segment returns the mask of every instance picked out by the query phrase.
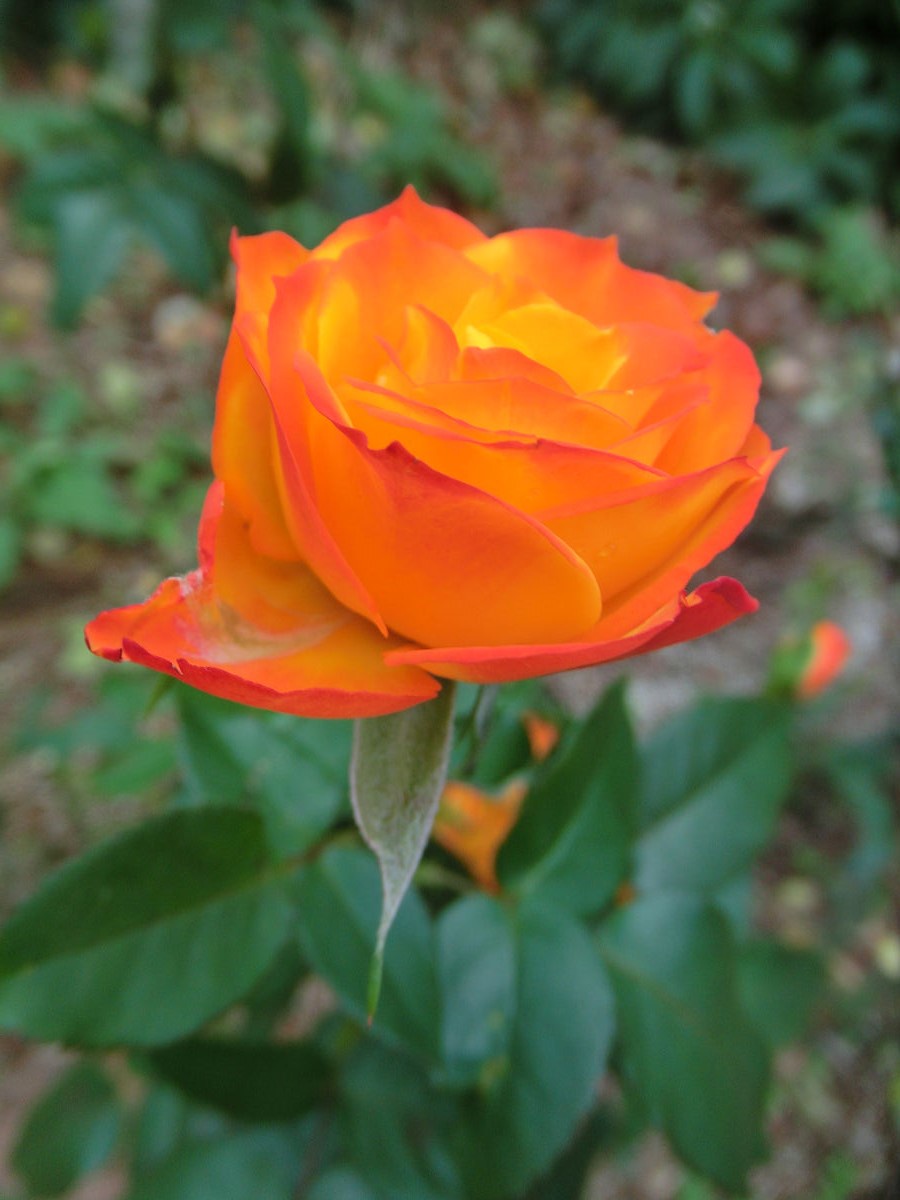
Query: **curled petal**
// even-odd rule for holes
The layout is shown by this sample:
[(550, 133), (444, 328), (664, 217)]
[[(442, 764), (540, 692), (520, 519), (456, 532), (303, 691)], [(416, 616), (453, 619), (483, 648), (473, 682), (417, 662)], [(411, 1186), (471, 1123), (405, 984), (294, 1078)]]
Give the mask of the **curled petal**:
[(441, 677), (481, 684), (509, 682), (601, 664), (634, 656), (711, 633), (756, 610), (758, 604), (735, 579), (723, 577), (700, 586), (691, 594), (682, 594), (639, 628), (622, 637), (541, 646), (523, 645), (500, 647), (447, 647), (439, 649), (404, 648), (387, 652), (386, 659), (391, 664), (416, 665)]
[(186, 577), (167, 579), (146, 602), (101, 613), (85, 629), (89, 648), (106, 659), (141, 663), (218, 696), (244, 704), (304, 716), (327, 717), (362, 717), (398, 711), (429, 699), (440, 689), (437, 681), (419, 668), (387, 665), (382, 655), (398, 640), (385, 640), (371, 624), (342, 608), (301, 563), (290, 569), (279, 563), (266, 564), (241, 541), (240, 521), (223, 506), (219, 485), (215, 485), (205, 509), (201, 536), (206, 564)]

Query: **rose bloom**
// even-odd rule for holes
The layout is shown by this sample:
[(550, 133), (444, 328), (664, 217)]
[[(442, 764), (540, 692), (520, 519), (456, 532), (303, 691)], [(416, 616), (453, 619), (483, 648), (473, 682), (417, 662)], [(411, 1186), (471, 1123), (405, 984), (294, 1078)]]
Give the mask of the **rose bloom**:
[(615, 242), (545, 228), (488, 236), (451, 211), (427, 205), (409, 188), (386, 208), (344, 223), (313, 252), (279, 232), (234, 239), (238, 297), (217, 396), (212, 455), (215, 476), (200, 519), (198, 570), (165, 581), (146, 602), (100, 614), (86, 629), (89, 648), (108, 659), (134, 661), (240, 703), (314, 717), (370, 716), (405, 709), (435, 696), (442, 678), (493, 683), (604, 663), (709, 633), (757, 607), (740, 583), (724, 577), (685, 593), (690, 578), (733, 541), (751, 518), (779, 455), (754, 422), (759, 376), (749, 349), (729, 332), (713, 333), (702, 321), (716, 297), (621, 264)]

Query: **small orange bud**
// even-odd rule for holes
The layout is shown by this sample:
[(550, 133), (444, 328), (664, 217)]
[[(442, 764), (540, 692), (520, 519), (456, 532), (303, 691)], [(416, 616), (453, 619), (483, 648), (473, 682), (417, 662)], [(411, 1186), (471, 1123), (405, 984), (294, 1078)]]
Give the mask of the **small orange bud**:
[(432, 835), (434, 840), (466, 866), (472, 876), (487, 892), (500, 891), (495, 870), (497, 853), (516, 821), (527, 789), (522, 780), (512, 780), (498, 796), (493, 796), (469, 784), (451, 780), (446, 784)]
[(558, 726), (553, 722), (533, 711), (529, 710), (522, 713), (522, 720), (529, 743), (532, 756), (536, 762), (543, 762), (550, 754), (556, 746), (559, 740), (560, 734)]
[(807, 699), (817, 695), (829, 687), (842, 672), (850, 655), (852, 647), (849, 638), (840, 625), (830, 621), (820, 621), (811, 630), (808, 639), (809, 653), (796, 685), (796, 693), (799, 698)]

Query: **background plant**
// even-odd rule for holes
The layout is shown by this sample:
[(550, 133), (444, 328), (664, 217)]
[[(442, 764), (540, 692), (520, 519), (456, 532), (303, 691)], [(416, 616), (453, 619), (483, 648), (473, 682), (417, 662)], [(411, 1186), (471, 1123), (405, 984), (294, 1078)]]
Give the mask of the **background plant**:
[[(258, 0), (221, 5), (164, 3), (160, 0), (119, 0), (114, 4), (50, 5), (39, 10), (8, 0), (0, 11), (4, 44), (22, 59), (40, 64), (57, 45), (92, 68), (98, 79), (75, 107), (9, 94), (0, 103), (0, 143), (24, 169), (17, 210), (24, 225), (47, 229), (53, 241), (57, 282), (53, 315), (58, 325), (73, 325), (87, 300), (120, 273), (128, 251), (135, 243), (154, 249), (182, 285), (205, 292), (222, 276), (228, 228), (237, 225), (245, 233), (274, 225), (315, 243), (339, 221), (383, 203), (407, 183), (442, 187), (459, 198), (483, 204), (495, 187), (487, 165), (454, 134), (439, 98), (396, 72), (368, 70), (345, 50), (327, 22), (308, 4)], [(191, 126), (192, 68), (219, 56), (223, 71), (243, 75), (230, 98), (231, 138), (214, 137), (212, 153)], [(258, 92), (265, 122), (241, 127), (241, 86)], [(237, 36), (251, 36), (255, 46), (252, 68), (236, 67), (228, 52)], [(308, 50), (319, 63), (318, 90), (303, 54)], [(330, 106), (333, 123), (324, 128), (316, 113)], [(322, 88), (332, 91), (323, 105)]]
[[(542, 0), (533, 7), (536, 20), (549, 39), (551, 71), (586, 83), (602, 103), (641, 131), (698, 144), (741, 179), (745, 200), (764, 213), (813, 235), (801, 265), (785, 256), (779, 260), (833, 300), (835, 312), (878, 311), (892, 302), (894, 288), (886, 282), (887, 271), (897, 272), (896, 251), (878, 230), (877, 209), (895, 221), (900, 215), (896, 168), (900, 152), (900, 19), (895, 6), (872, 3), (830, 5), (819, 0), (755, 0), (738, 6), (725, 0), (681, 0), (674, 4), (645, 0), (596, 4), (588, 0)], [(839, 245), (854, 255), (854, 283), (833, 273)]]
[[(365, 988), (379, 905), (378, 869), (351, 832), (346, 787), (349, 725), (252, 712), (180, 687), (169, 689), (180, 772), (158, 757), (153, 770), (172, 790), (164, 811), (89, 851), (49, 879), (0, 934), (0, 1020), (5, 1028), (82, 1047), (86, 1053), (35, 1106), (20, 1132), (11, 1161), (29, 1195), (59, 1195), (113, 1156), (133, 1177), (128, 1196), (208, 1196), (224, 1175), (234, 1195), (304, 1196), (577, 1197), (592, 1157), (656, 1126), (697, 1173), (736, 1193), (763, 1151), (762, 1124), (773, 1048), (800, 1035), (823, 996), (823, 959), (754, 932), (749, 873), (791, 791), (797, 730), (790, 700), (703, 700), (638, 744), (619, 684), (582, 721), (569, 717), (534, 684), (502, 689), (487, 708), (474, 688), (463, 689), (455, 765), (488, 790), (522, 775), (530, 782), (524, 808), (498, 859), (501, 898), (477, 890), (452, 858), (432, 848), (388, 942), (381, 1006), (367, 1029)], [(532, 759), (523, 717), (536, 711), (560, 726), (561, 742), (542, 765)], [(100, 765), (139, 713), (132, 704), (109, 737), (96, 725)], [(622, 1098), (598, 1100), (596, 1085), (606, 1065), (621, 1083)], [(871, 754), (827, 768), (865, 774), (876, 788)], [(308, 1014), (315, 976), (331, 986), (318, 1020)], [(128, 1046), (128, 1081), (104, 1048)]]

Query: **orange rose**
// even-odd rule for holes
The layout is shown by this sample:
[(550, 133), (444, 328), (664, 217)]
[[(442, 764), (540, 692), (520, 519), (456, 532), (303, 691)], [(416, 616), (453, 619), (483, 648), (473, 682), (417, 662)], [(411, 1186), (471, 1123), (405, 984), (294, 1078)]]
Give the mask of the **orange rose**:
[(164, 582), (147, 602), (101, 614), (86, 629), (90, 649), (110, 659), (136, 661), (241, 703), (312, 716), (365, 716), (393, 712), (429, 700), (439, 689), (438, 677), (497, 683), (606, 662), (708, 633), (757, 607), (739, 583), (721, 578), (685, 594), (689, 578), (732, 542), (751, 518), (778, 456), (754, 421), (759, 376), (748, 348), (728, 332), (714, 333), (701, 322), (715, 298), (620, 263), (614, 239), (596, 240), (554, 230), (522, 230), (490, 238), (450, 211), (428, 206), (409, 188), (393, 205), (346, 223), (311, 252), (280, 232), (234, 240), (238, 298), (218, 391), (212, 458), (215, 475), (200, 522), (198, 570)]

